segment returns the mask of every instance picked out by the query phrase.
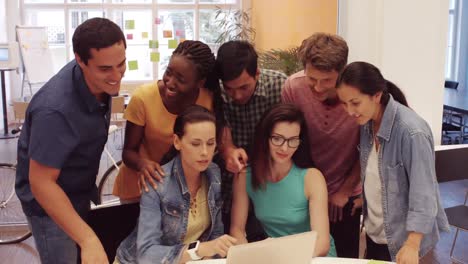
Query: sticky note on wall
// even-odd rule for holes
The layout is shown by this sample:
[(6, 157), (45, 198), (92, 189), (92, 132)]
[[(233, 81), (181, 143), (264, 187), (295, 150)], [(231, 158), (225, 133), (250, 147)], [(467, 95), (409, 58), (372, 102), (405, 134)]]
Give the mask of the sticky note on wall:
[(166, 38), (172, 38), (172, 30), (164, 30), (163, 33), (163, 37)]
[(168, 40), (168, 48), (170, 49), (174, 49), (176, 48), (178, 44), (176, 39), (172, 39)]
[(148, 32), (142, 32), (142, 39), (147, 39), (148, 37)]
[(127, 38), (128, 40), (132, 40), (133, 38), (133, 34), (127, 34)]
[(128, 61), (128, 69), (131, 70), (138, 70), (138, 61), (136, 60), (132, 61)]
[(125, 20), (125, 29), (130, 30), (135, 29), (135, 21), (133, 20)]
[(150, 61), (153, 62), (159, 62), (160, 60), (160, 53), (158, 52), (151, 52), (150, 55)]
[(155, 49), (159, 47), (159, 44), (157, 40), (149, 40), (149, 48), (151, 49)]

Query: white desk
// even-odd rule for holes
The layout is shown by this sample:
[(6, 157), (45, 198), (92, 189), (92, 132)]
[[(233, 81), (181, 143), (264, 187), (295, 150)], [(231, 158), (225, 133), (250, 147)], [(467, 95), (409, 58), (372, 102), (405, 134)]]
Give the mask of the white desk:
[[(390, 264), (395, 262), (388, 262), (371, 260), (361, 259), (340, 258), (326, 257), (316, 257), (311, 260), (310, 264)], [(213, 260), (207, 260), (195, 261), (187, 262), (187, 264), (224, 264), (226, 263), (226, 259), (217, 259)], [(290, 263), (293, 264), (295, 263)]]

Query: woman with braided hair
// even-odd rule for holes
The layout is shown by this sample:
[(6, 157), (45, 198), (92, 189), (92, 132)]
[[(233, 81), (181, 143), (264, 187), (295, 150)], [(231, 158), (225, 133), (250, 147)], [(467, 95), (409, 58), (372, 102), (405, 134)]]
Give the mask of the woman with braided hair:
[[(127, 120), (124, 145), (122, 154), (123, 164), (115, 181), (113, 193), (124, 200), (139, 198), (143, 190), (149, 192), (148, 183), (156, 188), (156, 181), (162, 181), (165, 174), (160, 165), (163, 155), (169, 150), (172, 143), (173, 127), (177, 115), (193, 104), (200, 105), (216, 113), (218, 124), (222, 123), (223, 117), (222, 108), (213, 103), (222, 101), (212, 99), (220, 96), (219, 84), (213, 71), (216, 58), (207, 45), (199, 41), (186, 40), (178, 45), (174, 51), (162, 79), (152, 83), (143, 85), (134, 92), (123, 116)], [(222, 124), (216, 127), (222, 128)]]

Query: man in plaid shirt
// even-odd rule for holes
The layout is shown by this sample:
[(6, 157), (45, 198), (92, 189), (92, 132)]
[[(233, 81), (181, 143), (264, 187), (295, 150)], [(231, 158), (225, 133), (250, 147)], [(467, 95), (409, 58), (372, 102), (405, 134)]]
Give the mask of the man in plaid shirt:
[[(232, 175), (238, 173), (248, 164), (248, 150), (254, 135), (256, 125), (264, 113), (274, 105), (281, 102), (281, 90), (287, 77), (284, 73), (271, 70), (259, 69), (257, 65), (258, 54), (250, 43), (243, 41), (229, 41), (221, 46), (218, 51), (216, 65), (217, 70), (222, 82), (222, 89), (223, 109), (227, 125), (224, 131), (221, 153), (225, 163), (225, 169), (222, 176), (222, 187), (224, 203), (223, 217), (226, 233), (229, 233), (232, 190)], [(250, 209), (248, 220), (246, 226), (247, 240), (254, 241), (266, 238), (263, 229)]]

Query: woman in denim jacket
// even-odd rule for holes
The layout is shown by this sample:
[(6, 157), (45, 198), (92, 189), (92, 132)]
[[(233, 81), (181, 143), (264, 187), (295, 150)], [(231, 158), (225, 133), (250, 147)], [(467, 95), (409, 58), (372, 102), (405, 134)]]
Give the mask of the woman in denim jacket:
[(373, 65), (363, 62), (353, 62), (346, 67), (338, 80), (337, 93), (348, 113), (361, 125), (360, 146), (361, 173), (364, 201), (363, 213), (367, 236), (367, 258), (396, 261), (400, 263), (418, 263), (420, 257), (426, 254), (439, 241), (439, 230), (449, 231), (448, 222), (441, 203), (435, 172), (435, 159), (433, 138), (429, 125), (409, 107), (401, 90), (392, 83), (385, 80), (379, 70)]
[(191, 106), (178, 116), (174, 125), (174, 148), (173, 153), (177, 153), (175, 157), (163, 166), (166, 175), (156, 189), (150, 188), (149, 192), (143, 192), (140, 202), (140, 215), (137, 227), (119, 246), (115, 263), (184, 263), (188, 261), (216, 255), (226, 256), (228, 248), (236, 243), (235, 239), (227, 235), (223, 235), (223, 226), (221, 218), (220, 173), (218, 166), (211, 162), (216, 146), (216, 128), (214, 115), (206, 109), (200, 106)]

